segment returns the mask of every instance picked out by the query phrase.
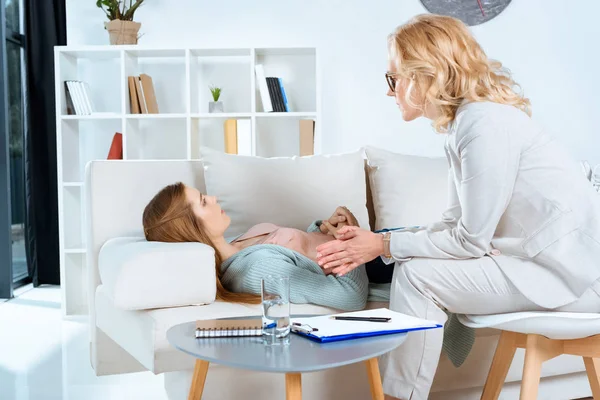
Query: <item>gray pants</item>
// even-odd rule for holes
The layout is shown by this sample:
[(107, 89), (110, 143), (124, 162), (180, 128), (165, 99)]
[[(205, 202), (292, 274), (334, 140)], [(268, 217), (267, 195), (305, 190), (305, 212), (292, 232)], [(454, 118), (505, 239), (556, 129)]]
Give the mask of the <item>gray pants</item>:
[[(492, 258), (487, 257), (465, 260), (416, 259), (402, 263), (396, 263), (391, 286), (390, 309), (399, 312), (444, 324), (448, 318), (444, 310), (461, 314), (490, 314), (545, 310), (521, 294), (504, 275)], [(409, 332), (406, 342), (398, 348), (382, 357), (380, 363), (384, 392), (389, 395), (404, 400), (427, 400), (442, 349), (443, 329)], [(598, 281), (575, 302), (559, 308), (555, 311), (584, 312), (600, 312), (600, 281)]]

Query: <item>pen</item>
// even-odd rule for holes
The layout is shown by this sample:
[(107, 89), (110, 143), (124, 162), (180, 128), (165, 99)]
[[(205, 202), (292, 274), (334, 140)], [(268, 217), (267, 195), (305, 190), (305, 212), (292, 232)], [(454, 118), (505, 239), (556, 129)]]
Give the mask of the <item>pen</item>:
[(356, 321), (375, 322), (388, 322), (392, 319), (391, 318), (385, 317), (361, 317), (339, 316), (334, 316), (335, 321), (336, 320)]

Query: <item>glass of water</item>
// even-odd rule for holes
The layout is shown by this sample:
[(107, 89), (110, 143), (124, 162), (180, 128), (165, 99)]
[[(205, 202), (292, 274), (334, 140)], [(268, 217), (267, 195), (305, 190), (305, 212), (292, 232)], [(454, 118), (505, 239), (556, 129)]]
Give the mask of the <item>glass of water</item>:
[(266, 276), (261, 281), (262, 313), (262, 332), (265, 343), (270, 344), (284, 344), (289, 342), (290, 324), (290, 286), (288, 277), (272, 276)]

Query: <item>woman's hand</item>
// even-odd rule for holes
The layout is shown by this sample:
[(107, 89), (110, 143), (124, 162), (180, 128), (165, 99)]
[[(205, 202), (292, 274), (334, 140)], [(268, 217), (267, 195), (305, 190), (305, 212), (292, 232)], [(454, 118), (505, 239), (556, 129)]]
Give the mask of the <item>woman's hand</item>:
[(338, 230), (334, 235), (337, 240), (325, 243), (317, 247), (317, 261), (326, 274), (332, 273), (338, 276), (342, 276), (360, 265), (372, 260), (384, 253), (384, 247), (383, 236), (361, 228), (346, 226)]
[(334, 235), (341, 228), (348, 225), (353, 226), (359, 226), (358, 222), (356, 218), (346, 207), (340, 206), (335, 211), (332, 215), (328, 220), (323, 220), (319, 228), (321, 232), (325, 234)]

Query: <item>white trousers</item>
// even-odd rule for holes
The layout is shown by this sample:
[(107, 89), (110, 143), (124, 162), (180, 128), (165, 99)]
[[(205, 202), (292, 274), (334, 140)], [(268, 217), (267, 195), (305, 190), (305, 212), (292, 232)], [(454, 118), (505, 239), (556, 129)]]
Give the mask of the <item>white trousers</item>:
[[(453, 313), (466, 314), (490, 314), (529, 311), (539, 311), (544, 309), (527, 299), (505, 276), (491, 257), (464, 260), (414, 259), (410, 261), (396, 264), (392, 280), (390, 298), (390, 309), (399, 312), (444, 324), (447, 319), (446, 310)], [(404, 400), (427, 400), (442, 349), (443, 329), (436, 329), (409, 333), (405, 342), (395, 350), (381, 357), (380, 364), (385, 394)], [(575, 302), (557, 309), (555, 311), (584, 312), (600, 312), (600, 280), (591, 287)]]

